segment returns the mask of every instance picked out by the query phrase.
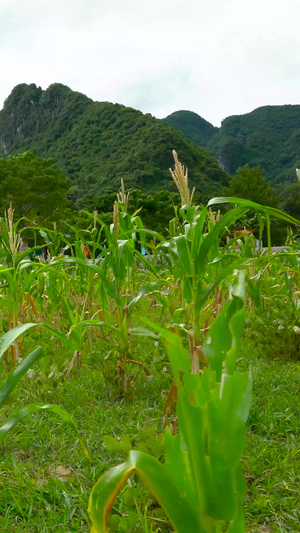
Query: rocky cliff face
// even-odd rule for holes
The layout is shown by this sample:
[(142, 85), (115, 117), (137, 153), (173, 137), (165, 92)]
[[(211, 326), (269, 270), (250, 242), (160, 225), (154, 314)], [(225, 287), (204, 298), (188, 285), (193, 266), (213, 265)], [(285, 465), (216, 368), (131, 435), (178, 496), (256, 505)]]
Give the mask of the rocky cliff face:
[(169, 168), (173, 165), (172, 150), (175, 149), (183, 163), (188, 166), (191, 185), (196, 186), (203, 202), (210, 197), (220, 194), (222, 186), (227, 184), (228, 176), (222, 171), (214, 157), (163, 122), (149, 115), (125, 106), (103, 102), (94, 102), (82, 94), (73, 91), (64, 85), (56, 83), (44, 91), (35, 85), (21, 84), (14, 88), (0, 112), (0, 157), (19, 152), (30, 150), (40, 157), (51, 157), (57, 160), (57, 165), (73, 180), (72, 198), (76, 199), (86, 195), (97, 195), (118, 190), (121, 176), (125, 179), (126, 187), (149, 190), (168, 189), (173, 190), (174, 186), (169, 173)]
[(62, 134), (85, 110), (91, 100), (79, 93), (74, 92), (64, 85), (56, 83), (52, 85), (45, 91), (33, 84), (21, 84), (15, 87), (10, 95), (5, 101), (3, 109), (0, 113), (0, 149), (4, 156), (16, 150), (24, 148), (25, 150), (31, 148), (34, 140), (50, 129), (55, 129)]

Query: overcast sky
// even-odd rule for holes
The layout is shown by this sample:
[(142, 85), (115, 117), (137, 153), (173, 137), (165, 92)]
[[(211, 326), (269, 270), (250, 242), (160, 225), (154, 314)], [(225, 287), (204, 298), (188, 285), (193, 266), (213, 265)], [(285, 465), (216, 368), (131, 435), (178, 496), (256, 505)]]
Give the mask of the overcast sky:
[(162, 119), (173, 111), (184, 109), (194, 111), (217, 126), (225, 116), (246, 113), (260, 106), (279, 104), (300, 104), (300, 0), (82, 0), (0, 0), (0, 62), (1, 66), (0, 107), (15, 85), (22, 83), (33, 83), (45, 89), (52, 83), (59, 82), (85, 94), (95, 100), (116, 102), (136, 108)]

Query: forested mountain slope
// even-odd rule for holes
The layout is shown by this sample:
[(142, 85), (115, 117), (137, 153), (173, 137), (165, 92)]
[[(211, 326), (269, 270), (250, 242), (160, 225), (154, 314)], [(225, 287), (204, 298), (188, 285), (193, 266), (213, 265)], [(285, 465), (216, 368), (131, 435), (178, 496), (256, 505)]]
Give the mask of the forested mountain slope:
[(196, 113), (189, 111), (177, 111), (168, 116), (164, 120), (168, 125), (177, 130), (182, 132), (187, 138), (201, 146), (206, 146), (208, 142), (214, 134), (218, 132), (218, 128), (214, 126), (208, 122)]
[(196, 186), (202, 200), (220, 193), (222, 186), (227, 184), (227, 175), (220, 167), (211, 155), (160, 120), (122, 105), (105, 102), (95, 102), (61, 84), (54, 84), (44, 91), (33, 84), (29, 85), (21, 84), (14, 88), (0, 112), (0, 157), (5, 157), (10, 154), (30, 150), (40, 157), (54, 157), (58, 165), (73, 181), (71, 196), (73, 200), (89, 195), (96, 196), (118, 190), (122, 176), (127, 188), (133, 187), (145, 190), (174, 189), (168, 169), (173, 165), (172, 150), (176, 150), (181, 161), (188, 166), (191, 186)]
[(164, 120), (173, 127), (183, 132), (188, 138), (192, 139), (200, 145), (206, 147), (208, 151), (216, 157), (223, 169), (233, 175), (239, 167), (248, 164), (252, 167), (261, 167), (267, 179), (273, 184), (295, 182), (296, 178), (295, 169), (300, 167), (300, 105), (286, 105), (282, 106), (269, 106), (261, 107), (247, 114), (228, 117), (222, 123), (220, 128), (204, 127), (204, 123), (209, 124), (200, 117), (196, 118), (194, 113), (188, 115), (186, 111), (175, 112)]

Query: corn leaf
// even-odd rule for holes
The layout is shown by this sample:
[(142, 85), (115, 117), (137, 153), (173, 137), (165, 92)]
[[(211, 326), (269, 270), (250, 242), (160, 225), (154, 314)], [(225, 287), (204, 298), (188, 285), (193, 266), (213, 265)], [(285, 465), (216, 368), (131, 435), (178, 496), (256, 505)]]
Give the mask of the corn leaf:
[(174, 241), (176, 245), (177, 254), (179, 258), (182, 265), (182, 267), (184, 271), (187, 276), (192, 276), (193, 274), (193, 269), (191, 257), (191, 244), (184, 235), (181, 235), (174, 238)]
[(145, 294), (149, 293), (149, 294), (153, 293), (156, 289), (158, 289), (164, 285), (166, 285), (169, 283), (165, 280), (159, 280), (161, 281), (150, 282), (142, 286), (137, 296), (131, 300), (129, 304), (128, 309), (129, 314), (133, 314), (132, 313), (135, 307), (140, 300)]
[(2, 358), (4, 354), (17, 339), (23, 334), (30, 329), (36, 326), (38, 324), (32, 323), (27, 323), (16, 327), (10, 330), (6, 333), (0, 338), (0, 359)]
[(68, 413), (62, 410), (60, 406), (54, 404), (42, 405), (32, 404), (25, 407), (13, 414), (0, 429), (0, 442), (2, 442), (10, 430), (14, 428), (17, 424), (30, 414), (35, 413), (46, 411), (47, 412), (51, 412), (56, 414), (73, 429), (86, 456), (90, 459), (88, 451), (82, 439), (78, 429), (75, 423), (71, 417)]
[(177, 533), (204, 533), (198, 519), (198, 513), (191, 505), (186, 495), (180, 491), (170, 475), (167, 468), (157, 460), (142, 452), (134, 451), (130, 451), (128, 461), (111, 469), (101, 477), (94, 487), (90, 496), (89, 503), (89, 514), (93, 524), (92, 533), (104, 533), (108, 532), (108, 523), (109, 515), (115, 500), (122, 487), (133, 472), (137, 472), (147, 485), (154, 496), (165, 511)]
[(39, 359), (45, 355), (44, 351), (42, 347), (38, 347), (23, 360), (9, 375), (4, 385), (0, 391), (0, 405), (1, 407), (12, 391), (20, 380), (24, 375)]
[(188, 352), (182, 345), (181, 339), (177, 335), (153, 322), (148, 319), (144, 318), (143, 321), (145, 324), (160, 333), (160, 337), (164, 340), (167, 348), (168, 355), (172, 368), (174, 374), (176, 379), (180, 378), (183, 372), (189, 372), (191, 369), (191, 364), (190, 357)]
[(217, 382), (221, 382), (221, 376), (223, 368), (223, 363), (229, 355), (230, 357), (230, 373), (233, 373), (237, 356), (238, 347), (245, 316), (245, 308), (242, 299), (234, 296), (225, 306), (212, 325), (203, 345), (203, 351), (208, 362), (211, 368), (216, 371), (216, 376)]
[(204, 239), (199, 249), (195, 264), (196, 268), (196, 273), (203, 277), (205, 269), (205, 264), (206, 260), (211, 248), (217, 244), (219, 237), (221, 233), (227, 226), (231, 224), (245, 212), (246, 208), (242, 206), (232, 211), (230, 211), (224, 215), (221, 219), (212, 229)]
[(0, 360), (8, 348), (22, 335), (31, 328), (39, 326), (50, 333), (62, 342), (72, 349), (76, 349), (76, 346), (68, 339), (60, 333), (52, 328), (45, 324), (30, 323), (26, 323), (16, 327), (10, 330), (6, 333), (0, 338)]
[(212, 199), (208, 202), (207, 206), (217, 205), (219, 204), (228, 203), (236, 205), (242, 206), (248, 209), (252, 209), (256, 211), (262, 212), (267, 215), (275, 217), (294, 225), (300, 225), (300, 221), (297, 219), (278, 209), (266, 206), (263, 206), (255, 202), (241, 198), (233, 197), (217, 197)]

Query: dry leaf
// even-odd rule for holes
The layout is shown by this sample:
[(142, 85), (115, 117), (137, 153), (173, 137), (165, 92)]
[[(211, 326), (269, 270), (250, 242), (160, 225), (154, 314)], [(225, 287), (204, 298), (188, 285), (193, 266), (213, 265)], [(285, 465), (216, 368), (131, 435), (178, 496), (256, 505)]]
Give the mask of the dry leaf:
[(61, 481), (66, 481), (68, 477), (70, 477), (72, 474), (72, 470), (69, 468), (62, 465), (56, 467), (52, 466), (49, 467), (49, 472), (55, 475), (56, 478)]

